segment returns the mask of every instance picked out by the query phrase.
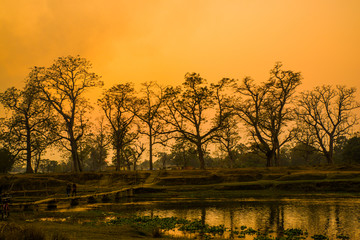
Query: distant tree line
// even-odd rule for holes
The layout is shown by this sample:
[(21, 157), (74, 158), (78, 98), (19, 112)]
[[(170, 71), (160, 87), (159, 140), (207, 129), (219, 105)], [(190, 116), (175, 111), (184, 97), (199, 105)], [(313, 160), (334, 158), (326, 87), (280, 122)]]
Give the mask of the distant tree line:
[[(229, 167), (305, 165), (343, 163), (360, 163), (360, 136), (355, 133), (355, 126), (358, 122), (355, 111), (360, 105), (355, 99), (356, 89), (343, 86), (319, 86), (310, 91), (296, 92), (302, 81), (301, 73), (283, 69), (282, 63), (276, 63), (267, 81), (259, 83), (246, 76), (243, 80), (224, 78), (215, 83), (210, 84), (197, 73), (187, 73), (181, 86), (160, 86), (154, 82), (145, 82), (138, 91), (132, 83), (120, 83), (104, 90), (95, 107), (86, 97), (88, 90), (104, 86), (101, 77), (93, 72), (89, 61), (79, 56), (70, 56), (57, 58), (50, 67), (33, 67), (25, 80), (25, 85), (23, 89), (10, 88), (0, 94), (0, 101), (6, 111), (6, 117), (0, 121), (0, 167), (2, 172), (8, 172), (14, 163), (26, 165), (26, 173), (57, 171), (96, 171), (104, 169), (108, 155), (113, 152), (112, 163), (116, 170), (141, 168), (148, 169), (172, 167), (183, 168)], [(45, 152), (58, 149), (64, 153), (64, 159), (70, 159), (61, 164), (44, 158)], [(100, 114), (94, 114), (96, 108), (100, 110)]]

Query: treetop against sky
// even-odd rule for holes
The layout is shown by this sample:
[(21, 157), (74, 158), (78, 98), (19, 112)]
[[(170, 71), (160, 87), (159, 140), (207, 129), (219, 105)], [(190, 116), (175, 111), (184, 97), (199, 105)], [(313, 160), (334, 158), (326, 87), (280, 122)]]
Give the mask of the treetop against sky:
[(161, 84), (178, 85), (182, 83), (184, 74), (188, 72), (197, 72), (210, 81), (215, 82), (224, 77), (235, 78), (252, 77), (257, 81), (265, 81), (269, 76), (269, 71), (275, 62), (281, 61), (288, 70), (301, 71), (304, 78), (300, 90), (309, 89), (322, 84), (343, 84), (360, 88), (360, 62), (358, 58), (360, 51), (360, 1), (356, 0), (341, 1), (337, 0), (252, 0), (232, 1), (206, 0), (190, 1), (162, 0), (152, 1), (142, 0), (132, 1), (120, 0), (93, 1), (17, 0), (2, 0), (0, 10), (0, 92), (12, 86), (21, 88), (32, 66), (50, 66), (58, 56), (79, 55), (93, 63), (93, 70), (102, 77), (107, 89), (116, 83), (156, 81)]

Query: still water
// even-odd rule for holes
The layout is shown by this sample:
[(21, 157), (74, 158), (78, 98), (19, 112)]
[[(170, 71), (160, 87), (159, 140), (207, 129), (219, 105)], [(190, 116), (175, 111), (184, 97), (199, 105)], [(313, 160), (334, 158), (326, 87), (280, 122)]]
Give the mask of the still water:
[(191, 220), (200, 219), (207, 224), (212, 225), (218, 225), (222, 224), (229, 229), (239, 228), (244, 225), (257, 230), (279, 232), (284, 229), (296, 228), (308, 231), (309, 236), (320, 234), (328, 236), (331, 239), (335, 239), (339, 235), (345, 235), (354, 240), (360, 240), (360, 198), (348, 198), (328, 197), (324, 198), (306, 197), (300, 198), (279, 198), (275, 199), (265, 198), (250, 198), (226, 200), (215, 199), (210, 201), (196, 201), (176, 199), (169, 201), (159, 202), (110, 204), (97, 207), (109, 210), (107, 211), (121, 212), (125, 214), (134, 214), (142, 216), (177, 217)]

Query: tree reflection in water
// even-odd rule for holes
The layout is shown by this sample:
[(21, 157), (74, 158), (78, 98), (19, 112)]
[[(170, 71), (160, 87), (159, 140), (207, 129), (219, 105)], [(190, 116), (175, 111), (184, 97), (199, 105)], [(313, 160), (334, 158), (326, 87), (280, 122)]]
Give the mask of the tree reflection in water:
[[(322, 234), (326, 235), (332, 239), (336, 239), (336, 236), (344, 234), (350, 237), (350, 239), (360, 239), (360, 210), (358, 207), (360, 203), (360, 199), (334, 198), (328, 198), (324, 199), (243, 199), (236, 201), (222, 202), (212, 202), (210, 205), (205, 203), (201, 204), (197, 203), (177, 204), (173, 206), (166, 205), (166, 207), (158, 205), (154, 205), (150, 210), (140, 210), (135, 214), (142, 215), (168, 217), (174, 216), (191, 220), (199, 219), (203, 224), (216, 225), (224, 225), (229, 229), (233, 230), (242, 226), (246, 226), (266, 232), (282, 233), (284, 229), (296, 228), (308, 231), (309, 235)], [(276, 233), (272, 236), (279, 236)]]

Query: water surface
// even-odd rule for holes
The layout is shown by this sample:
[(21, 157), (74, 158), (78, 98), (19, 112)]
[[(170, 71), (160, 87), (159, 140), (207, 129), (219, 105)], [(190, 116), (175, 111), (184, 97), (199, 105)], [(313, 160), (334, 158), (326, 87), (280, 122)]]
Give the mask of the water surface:
[(310, 236), (317, 234), (322, 234), (327, 236), (331, 239), (335, 239), (339, 235), (345, 235), (355, 240), (360, 239), (360, 198), (352, 198), (330, 197), (325, 198), (311, 197), (303, 197), (299, 198), (250, 198), (226, 200), (227, 199), (216, 199), (200, 201), (196, 201), (176, 199), (169, 199), (168, 201), (128, 203), (97, 204), (96, 206), (110, 212), (115, 212), (125, 214), (134, 214), (142, 216), (177, 217), (191, 220), (200, 219), (205, 223), (211, 225), (218, 225), (222, 224), (229, 229), (239, 228), (245, 226), (261, 230), (265, 232), (269, 231), (280, 232), (285, 229), (296, 228), (307, 230)]

